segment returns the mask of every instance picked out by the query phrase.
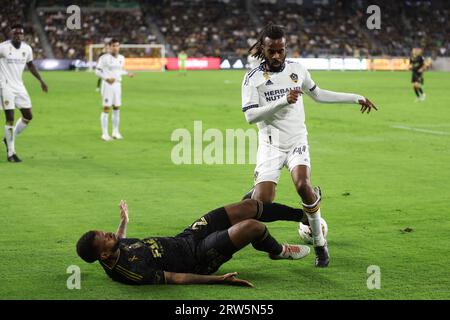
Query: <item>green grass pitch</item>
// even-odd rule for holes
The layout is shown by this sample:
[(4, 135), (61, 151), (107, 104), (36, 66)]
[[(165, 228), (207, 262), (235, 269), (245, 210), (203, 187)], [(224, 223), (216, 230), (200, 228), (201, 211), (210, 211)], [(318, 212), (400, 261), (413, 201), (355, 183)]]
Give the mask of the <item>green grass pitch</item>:
[[(76, 256), (75, 244), (81, 234), (90, 229), (116, 230), (119, 218), (118, 205), (120, 199), (127, 199), (130, 210), (129, 237), (163, 236), (174, 235), (209, 210), (238, 200), (252, 183), (254, 165), (173, 165), (170, 156), (174, 143), (169, 138), (176, 128), (186, 128), (192, 132), (194, 120), (203, 120), (203, 129), (252, 128), (245, 120), (239, 105), (243, 71), (190, 72), (184, 77), (175, 72), (159, 73), (140, 73), (133, 79), (124, 79), (121, 131), (125, 140), (106, 143), (100, 139), (100, 96), (95, 90), (96, 76), (86, 72), (43, 72), (50, 93), (44, 94), (29, 73), (25, 73), (25, 81), (33, 102), (35, 118), (29, 128), (17, 139), (16, 149), (25, 162), (18, 164), (7, 163), (4, 148), (0, 149), (1, 220), (0, 255), (0, 299), (429, 299), (450, 299), (449, 243), (450, 123), (449, 73), (428, 72), (425, 76), (427, 101), (415, 104), (409, 72), (311, 72), (320, 87), (332, 90), (360, 93), (367, 96), (379, 107), (380, 111), (362, 115), (356, 105), (318, 105), (306, 96), (305, 103), (311, 153), (313, 183), (323, 189), (322, 214), (329, 224), (329, 247), (332, 261), (328, 269), (318, 269), (313, 266), (314, 254), (300, 261), (273, 261), (250, 246), (237, 253), (232, 260), (221, 267), (219, 273), (238, 271), (241, 277), (254, 283), (255, 289), (208, 285), (130, 287), (111, 281), (98, 264), (87, 264)], [(284, 169), (277, 191), (276, 201), (295, 207), (299, 202), (288, 173)], [(296, 223), (276, 222), (268, 225), (272, 234), (281, 242), (299, 243)], [(81, 269), (81, 290), (68, 290), (66, 268), (77, 264)], [(379, 266), (381, 271), (381, 289), (369, 290), (367, 268), (371, 265)]]

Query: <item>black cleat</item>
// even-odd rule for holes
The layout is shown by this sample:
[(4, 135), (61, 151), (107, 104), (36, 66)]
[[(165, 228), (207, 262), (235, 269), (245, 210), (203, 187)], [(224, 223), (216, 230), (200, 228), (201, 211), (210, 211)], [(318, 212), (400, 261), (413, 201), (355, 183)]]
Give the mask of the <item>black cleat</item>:
[(17, 162), (22, 162), (22, 160), (15, 154), (11, 155), (13, 156), (8, 156), (7, 158), (8, 162), (14, 162), (19, 163)]
[(242, 197), (241, 201), (248, 199), (251, 199), (254, 191), (255, 189), (254, 185), (245, 195), (244, 193), (243, 199)]
[(325, 242), (324, 246), (322, 246), (314, 247), (315, 255), (316, 253), (315, 266), (318, 267), (327, 267), (329, 264), (329, 259), (330, 261), (328, 250), (327, 243)]

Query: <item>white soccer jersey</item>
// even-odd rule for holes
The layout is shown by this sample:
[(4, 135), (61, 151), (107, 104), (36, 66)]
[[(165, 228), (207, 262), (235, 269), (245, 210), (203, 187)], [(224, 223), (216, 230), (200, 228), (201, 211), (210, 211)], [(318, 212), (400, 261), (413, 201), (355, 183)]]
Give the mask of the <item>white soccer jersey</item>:
[(122, 75), (126, 75), (128, 72), (124, 70), (125, 61), (125, 57), (119, 54), (115, 57), (111, 54), (108, 53), (101, 56), (96, 67), (96, 74), (104, 80), (111, 78), (114, 78), (117, 82), (121, 82)]
[(12, 90), (17, 91), (22, 91), (25, 89), (22, 78), (23, 71), (27, 63), (33, 60), (33, 56), (32, 49), (29, 45), (22, 41), (18, 50), (12, 44), (10, 40), (0, 43), (0, 77), (4, 87), (5, 85)]
[[(266, 71), (263, 64), (247, 73), (242, 84), (242, 108), (244, 112), (252, 108), (256, 108), (265, 106), (272, 102), (284, 97), (290, 89), (300, 89), (305, 93), (314, 88), (315, 84), (310, 75), (309, 71), (299, 63), (293, 62), (286, 60), (284, 65), (284, 69), (280, 72), (272, 72)], [(300, 95), (296, 103), (287, 105), (266, 119), (257, 123), (259, 130), (259, 141), (264, 143), (268, 143), (284, 151), (289, 150), (300, 142), (307, 142), (307, 131), (305, 123), (305, 114), (304, 110), (303, 97)]]

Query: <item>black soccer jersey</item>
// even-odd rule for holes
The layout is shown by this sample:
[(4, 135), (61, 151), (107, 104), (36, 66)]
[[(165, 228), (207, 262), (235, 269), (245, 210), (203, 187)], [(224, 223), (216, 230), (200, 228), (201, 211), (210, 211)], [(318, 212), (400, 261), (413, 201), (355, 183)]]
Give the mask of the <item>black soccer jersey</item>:
[(165, 284), (164, 271), (173, 272), (193, 272), (195, 264), (191, 250), (183, 238), (165, 237), (152, 237), (143, 239), (123, 239), (119, 240), (119, 255), (117, 261), (110, 266), (100, 260), (100, 262), (105, 271), (113, 280), (128, 284)]
[(411, 57), (410, 60), (410, 64), (412, 67), (412, 71), (415, 73), (422, 73), (418, 71), (424, 66), (425, 61), (424, 57), (420, 55), (421, 56)]

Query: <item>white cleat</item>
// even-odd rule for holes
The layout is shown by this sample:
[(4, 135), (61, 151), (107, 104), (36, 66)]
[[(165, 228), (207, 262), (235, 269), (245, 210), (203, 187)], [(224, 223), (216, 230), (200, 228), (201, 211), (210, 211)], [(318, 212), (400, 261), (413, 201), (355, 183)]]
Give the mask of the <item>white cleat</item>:
[(288, 259), (293, 260), (301, 259), (309, 255), (310, 251), (309, 247), (305, 245), (295, 245), (285, 244), (284, 243), (282, 252), (278, 255), (269, 255), (270, 258), (274, 260), (284, 259)]
[(123, 139), (123, 136), (118, 132), (112, 134), (112, 138), (115, 139), (119, 140)]
[(426, 95), (427, 94), (423, 93), (420, 98), (420, 101), (425, 101), (426, 97)]
[(103, 134), (101, 138), (102, 140), (107, 141), (111, 141), (114, 139), (110, 138), (112, 137), (106, 134)]

